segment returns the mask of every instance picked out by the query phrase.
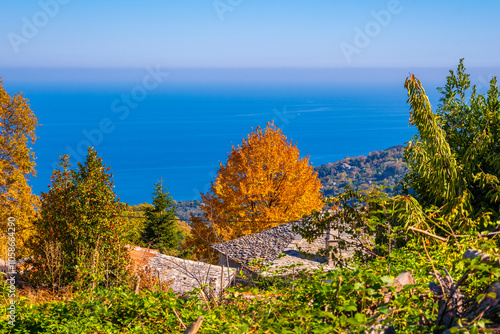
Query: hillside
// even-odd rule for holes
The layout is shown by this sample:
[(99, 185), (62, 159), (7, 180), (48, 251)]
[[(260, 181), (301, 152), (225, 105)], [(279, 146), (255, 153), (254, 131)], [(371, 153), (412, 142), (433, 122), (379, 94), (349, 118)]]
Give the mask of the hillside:
[[(322, 191), (325, 196), (335, 196), (347, 185), (351, 186), (354, 190), (368, 190), (371, 186), (378, 185), (383, 185), (389, 187), (394, 187), (404, 175), (407, 169), (402, 160), (405, 147), (401, 145), (397, 145), (384, 150), (370, 152), (368, 156), (348, 157), (339, 161), (322, 165), (315, 168), (323, 185)], [(386, 192), (393, 193), (393, 189), (387, 189)]]
[(202, 216), (202, 211), (198, 208), (202, 201), (196, 200), (189, 200), (187, 201), (176, 201), (177, 209), (176, 214), (179, 219), (190, 222), (189, 221), (190, 217), (190, 214), (194, 214), (193, 215), (198, 217)]

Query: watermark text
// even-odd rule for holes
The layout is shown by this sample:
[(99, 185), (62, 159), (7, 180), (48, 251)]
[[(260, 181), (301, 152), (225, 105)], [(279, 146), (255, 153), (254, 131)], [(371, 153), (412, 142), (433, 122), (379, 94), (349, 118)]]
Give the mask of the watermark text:
[(10, 326), (14, 326), (16, 318), (16, 306), (15, 302), (16, 294), (16, 289), (15, 285), (16, 281), (16, 257), (15, 218), (13, 217), (9, 217), (7, 227), (7, 246), (8, 254), (7, 267), (6, 271), (7, 277), (6, 281), (8, 285), (7, 297), (8, 301), (7, 311), (8, 317), (8, 322)]

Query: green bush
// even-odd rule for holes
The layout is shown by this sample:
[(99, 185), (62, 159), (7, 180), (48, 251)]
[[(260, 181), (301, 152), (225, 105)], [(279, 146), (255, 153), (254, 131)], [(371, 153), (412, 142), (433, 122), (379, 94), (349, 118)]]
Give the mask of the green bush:
[(59, 170), (54, 171), (51, 177), (52, 182), (48, 193), (42, 193), (40, 217), (35, 223), (35, 236), (31, 244), (33, 255), (31, 262), (32, 269), (27, 272), (31, 283), (58, 287), (76, 284), (80, 287), (112, 284), (126, 278), (126, 269), (129, 262), (128, 252), (124, 245), (124, 223), (119, 216), (122, 210), (113, 189), (112, 175), (108, 173), (110, 168), (103, 165), (95, 150), (90, 148), (84, 164), (78, 162), (78, 169), (72, 170), (67, 155), (62, 158)]

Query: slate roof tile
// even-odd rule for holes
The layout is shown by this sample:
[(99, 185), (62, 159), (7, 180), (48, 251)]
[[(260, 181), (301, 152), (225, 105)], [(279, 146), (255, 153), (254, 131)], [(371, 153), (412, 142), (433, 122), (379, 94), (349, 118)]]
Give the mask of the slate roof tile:
[(293, 240), (300, 239), (300, 235), (292, 230), (293, 226), (301, 223), (298, 221), (280, 225), (272, 228), (225, 242), (211, 245), (211, 247), (220, 252), (237, 261), (248, 265), (250, 261), (257, 259), (261, 259), (267, 262), (271, 262), (277, 258), (287, 247)]

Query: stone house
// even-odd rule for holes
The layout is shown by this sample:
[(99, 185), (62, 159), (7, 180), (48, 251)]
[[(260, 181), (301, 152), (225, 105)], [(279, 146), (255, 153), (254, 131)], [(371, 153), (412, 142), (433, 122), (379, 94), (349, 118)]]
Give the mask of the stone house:
[(195, 261), (187, 260), (163, 254), (156, 250), (134, 246), (129, 246), (129, 252), (136, 268), (141, 269), (147, 267), (150, 269), (152, 274), (157, 276), (162, 283), (169, 284), (174, 293), (182, 295), (191, 291), (196, 288), (202, 288), (206, 295), (211, 298), (219, 296), (224, 289), (231, 285), (235, 278), (235, 269)]
[[(266, 275), (281, 275), (304, 269), (309, 270), (314, 270), (322, 268), (325, 270), (330, 270), (334, 269), (332, 263), (326, 258), (318, 254), (323, 250), (332, 245), (333, 238), (330, 233), (326, 233), (309, 243), (296, 232), (292, 231), (294, 226), (301, 223), (301, 221), (297, 221), (283, 224), (254, 234), (245, 236), (222, 243), (210, 245), (217, 251), (219, 256), (219, 266), (226, 266), (233, 268), (247, 276), (254, 277), (259, 274)], [(255, 264), (255, 260), (260, 261), (268, 267), (263, 269)], [(352, 256), (352, 252), (348, 252), (345, 257)]]

